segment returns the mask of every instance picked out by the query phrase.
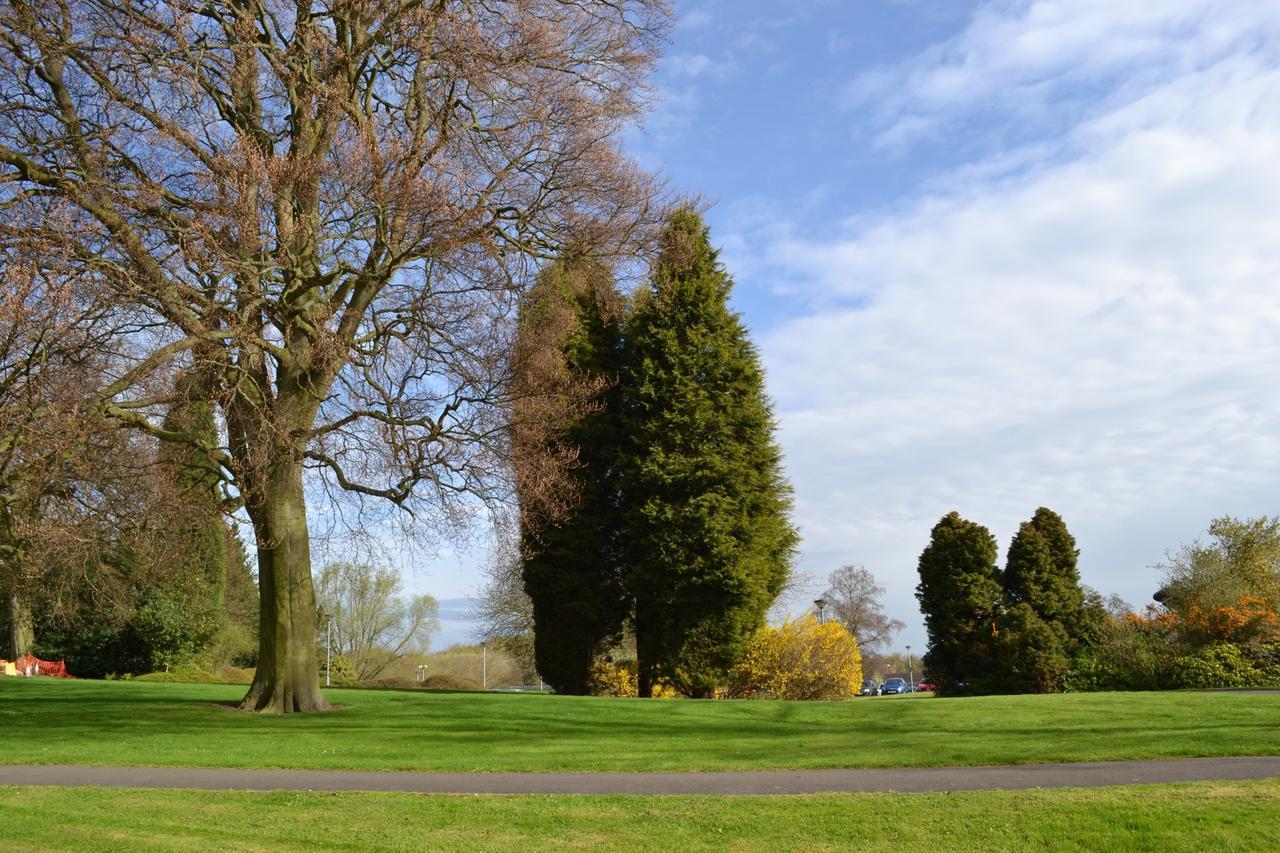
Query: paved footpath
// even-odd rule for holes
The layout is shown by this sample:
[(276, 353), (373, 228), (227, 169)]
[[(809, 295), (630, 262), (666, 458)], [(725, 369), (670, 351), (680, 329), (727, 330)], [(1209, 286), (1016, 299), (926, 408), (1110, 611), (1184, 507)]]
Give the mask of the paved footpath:
[(462, 772), (388, 772), (197, 768), (109, 767), (69, 765), (0, 765), (0, 785), (91, 786), (121, 788), (183, 788), (225, 790), (391, 791), (448, 794), (693, 794), (747, 795), (840, 792), (942, 792), (976, 790), (1111, 786), (1135, 784), (1280, 778), (1280, 756), (1264, 756), (969, 767), (705, 772), (470, 773)]

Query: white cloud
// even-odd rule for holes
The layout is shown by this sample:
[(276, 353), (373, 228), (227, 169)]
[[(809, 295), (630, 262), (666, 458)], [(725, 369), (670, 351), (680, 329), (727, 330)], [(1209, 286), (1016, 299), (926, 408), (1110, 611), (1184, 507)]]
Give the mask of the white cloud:
[(1231, 0), (1021, 0), (984, 6), (960, 35), (897, 67), (876, 69), (859, 76), (849, 88), (852, 104), (873, 107), (878, 115), (878, 143), (898, 147), (922, 137), (935, 137), (976, 110), (1000, 114), (1018, 125), (1056, 125), (1089, 106), (1132, 99), (1176, 76), (1206, 68), (1243, 50), (1262, 49), (1275, 59), (1280, 28), (1280, 13), (1274, 3)]
[(698, 78), (706, 76), (723, 81), (735, 75), (739, 69), (735, 59), (727, 56), (717, 60), (702, 53), (673, 54), (662, 61), (667, 75), (678, 77)]
[[(803, 529), (807, 570), (824, 573), (842, 562), (864, 562), (887, 584), (892, 612), (914, 612), (915, 560), (937, 518), (952, 508), (993, 528), (1005, 547), (1017, 523), (1043, 504), (1062, 512), (1081, 541), (1086, 582), (1141, 602), (1156, 586), (1151, 564), (1219, 513), (1274, 514), (1280, 489), (1280, 225), (1280, 38), (1270, 4), (1177, 2), (1108, 4), (1060, 0), (983, 13), (955, 44), (922, 57), (903, 104), (943, 103), (957, 121), (1012, 92), (1063, 85), (1058, 77), (1100, 82), (1135, 64), (1162, 74), (1115, 98), (1130, 82), (1114, 80), (1063, 134), (938, 177), (936, 192), (904, 209), (849, 223), (837, 240), (777, 236), (766, 260), (785, 280), (804, 283), (811, 311), (774, 328), (763, 343)], [(1239, 39), (1242, 21), (1254, 28), (1252, 39)]]
[(695, 9), (685, 13), (680, 14), (678, 18), (678, 25), (681, 29), (690, 30), (701, 29), (709, 25), (713, 22), (714, 18), (708, 11), (700, 9)]

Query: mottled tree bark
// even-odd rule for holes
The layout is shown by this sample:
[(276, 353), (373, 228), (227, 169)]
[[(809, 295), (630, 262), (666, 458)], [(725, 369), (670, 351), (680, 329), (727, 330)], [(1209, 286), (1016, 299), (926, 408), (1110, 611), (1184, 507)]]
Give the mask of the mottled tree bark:
[(249, 512), (257, 535), (260, 596), (260, 639), (259, 660), (253, 684), (240, 706), (244, 709), (272, 713), (320, 711), (332, 709), (321, 693), (317, 676), (315, 595), (312, 581), (306, 509), (302, 485), (302, 465), (298, 462), (279, 462), (267, 478), (261, 499), (250, 504)]

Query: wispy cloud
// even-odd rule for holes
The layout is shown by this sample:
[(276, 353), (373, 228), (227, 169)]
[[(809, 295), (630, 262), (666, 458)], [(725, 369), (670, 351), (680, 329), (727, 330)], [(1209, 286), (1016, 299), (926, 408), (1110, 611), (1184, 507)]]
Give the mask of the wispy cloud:
[(847, 95), (852, 106), (875, 108), (879, 143), (897, 147), (940, 134), (979, 111), (997, 128), (1015, 124), (1043, 128), (1069, 124), (1085, 112), (1133, 99), (1175, 77), (1206, 68), (1242, 52), (1255, 51), (1276, 57), (1280, 20), (1275, 4), (1234, 0), (1022, 0), (984, 6), (961, 34), (898, 66), (867, 71), (852, 82)]

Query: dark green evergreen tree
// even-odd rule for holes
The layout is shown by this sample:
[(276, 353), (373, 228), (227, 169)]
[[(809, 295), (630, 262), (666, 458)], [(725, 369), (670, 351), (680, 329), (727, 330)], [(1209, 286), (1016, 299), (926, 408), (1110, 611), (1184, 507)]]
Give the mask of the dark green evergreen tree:
[(1054, 692), (1062, 689), (1073, 659), (1085, 649), (1095, 632), (1086, 610), (1085, 592), (1080, 583), (1076, 542), (1060, 516), (1041, 506), (1030, 520), (1023, 523), (1011, 542), (1002, 579), (1007, 612), (1001, 621), (1002, 632), (997, 674), (993, 688), (1005, 692)]
[(619, 516), (618, 479), (619, 444), (617, 386), (623, 316), (622, 301), (610, 270), (587, 250), (573, 248), (542, 273), (530, 293), (522, 312), (516, 360), (518, 398), (513, 425), (520, 497), (524, 588), (532, 603), (537, 671), (558, 693), (588, 693), (591, 665), (602, 652), (618, 642), (629, 611), (618, 554)]
[(975, 678), (976, 693), (1045, 693), (1061, 691), (1072, 664), (1069, 654), (1070, 640), (1062, 623), (1048, 621), (1041, 617), (1028, 602), (1020, 602), (1007, 607), (997, 618), (998, 628), (992, 642), (992, 668)]
[(1022, 524), (1010, 545), (1002, 579), (1006, 603), (1011, 606), (1021, 603), (1027, 603), (1043, 621), (1061, 626), (1067, 639), (1068, 650), (1072, 651), (1087, 639), (1088, 631), (1084, 616), (1085, 598), (1077, 566), (1078, 552), (1075, 540), (1058, 514), (1041, 506), (1031, 520)]
[(625, 559), (632, 596), (641, 696), (649, 695), (655, 678), (662, 676), (688, 695), (706, 695), (721, 681), (763, 619), (788, 577), (797, 536), (789, 518), (791, 502), (759, 358), (738, 315), (727, 306), (733, 282), (719, 262), (700, 217), (688, 208), (675, 213), (663, 236), (650, 287), (640, 293), (628, 327), (622, 388), (627, 442), (623, 487), (626, 515)]
[(224, 605), (229, 564), (233, 558), (228, 526), (223, 510), (219, 490), (220, 478), (218, 468), (205, 448), (217, 447), (219, 443), (213, 409), (206, 385), (194, 369), (179, 376), (175, 383), (175, 397), (163, 425), (165, 430), (189, 437), (181, 442), (163, 442), (160, 448), (160, 463), (170, 481), (174, 499), (164, 523), (171, 548), (187, 562), (188, 572), (174, 574), (175, 581), (188, 587), (199, 581), (212, 606), (221, 611)]
[(987, 529), (952, 512), (942, 518), (932, 530), (930, 542), (919, 558), (918, 569), (920, 579), (916, 593), (925, 621), (929, 644), (924, 660), (924, 667), (944, 695), (980, 690), (992, 669), (992, 641), (998, 632), (996, 621), (1002, 594), (996, 540)]

